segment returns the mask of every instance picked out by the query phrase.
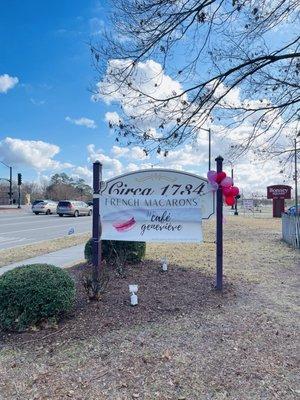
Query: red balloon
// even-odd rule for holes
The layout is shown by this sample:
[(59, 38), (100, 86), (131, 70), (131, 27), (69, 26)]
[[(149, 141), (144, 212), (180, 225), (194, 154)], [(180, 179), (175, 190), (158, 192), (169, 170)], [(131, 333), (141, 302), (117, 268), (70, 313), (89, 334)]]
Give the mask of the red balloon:
[(239, 194), (239, 188), (235, 186), (232, 186), (231, 189), (231, 195), (235, 197)]
[(216, 176), (215, 181), (220, 184), (222, 180), (226, 177), (226, 173), (222, 171), (223, 172), (218, 172)]
[(231, 206), (235, 204), (235, 198), (232, 196), (226, 196), (225, 201), (225, 203), (229, 206)]
[(232, 196), (231, 189), (233, 187), (222, 187), (223, 194), (225, 197), (230, 196)]

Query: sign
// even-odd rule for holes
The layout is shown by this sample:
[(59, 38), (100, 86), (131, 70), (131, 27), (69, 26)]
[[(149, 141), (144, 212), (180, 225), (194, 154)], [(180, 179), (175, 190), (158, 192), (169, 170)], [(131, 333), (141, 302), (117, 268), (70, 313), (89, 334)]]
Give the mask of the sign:
[(101, 239), (110, 240), (142, 241), (153, 242), (199, 242), (203, 241), (201, 221), (210, 217), (214, 212), (214, 195), (207, 180), (196, 175), (178, 171), (161, 169), (151, 169), (138, 171), (122, 175), (102, 183), (100, 201), (100, 212), (102, 228)]
[(273, 185), (267, 187), (267, 198), (270, 199), (291, 199), (291, 186), (285, 185)]
[(245, 210), (249, 211), (254, 212), (254, 203), (253, 199), (243, 199), (243, 204), (244, 210)]

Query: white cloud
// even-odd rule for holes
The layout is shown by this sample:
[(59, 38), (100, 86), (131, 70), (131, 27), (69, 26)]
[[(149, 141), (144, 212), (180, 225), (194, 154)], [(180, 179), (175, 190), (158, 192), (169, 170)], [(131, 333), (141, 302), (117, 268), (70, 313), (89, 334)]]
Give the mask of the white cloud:
[(115, 176), (121, 174), (123, 170), (123, 166), (121, 162), (118, 160), (114, 158), (109, 157), (109, 156), (104, 154), (102, 149), (95, 149), (95, 144), (91, 144), (87, 146), (88, 156), (88, 161), (92, 163), (98, 160), (102, 163), (104, 172), (105, 172), (106, 177), (110, 177)]
[(84, 179), (88, 181), (91, 181), (93, 174), (91, 170), (91, 169), (86, 166), (78, 166), (73, 169), (73, 174), (76, 174), (77, 177)]
[(18, 84), (19, 80), (17, 77), (12, 77), (7, 74), (2, 74), (4, 75), (0, 75), (0, 93), (7, 93), (7, 91), (11, 89)]
[(111, 153), (116, 157), (123, 157), (127, 154), (129, 153), (130, 149), (127, 147), (121, 147), (114, 145), (111, 150)]
[(105, 115), (105, 120), (108, 124), (113, 125), (118, 125), (122, 120), (118, 113), (116, 112), (107, 112)]
[[(106, 152), (102, 149), (97, 149), (94, 144), (87, 145), (87, 164), (83, 166), (78, 166), (54, 160), (60, 150), (59, 146), (41, 141), (33, 141), (9, 138), (0, 141), (0, 159), (10, 165), (17, 165), (34, 168), (38, 173), (40, 181), (48, 182), (42, 171), (47, 171), (49, 177), (53, 172), (68, 169), (70, 175), (77, 178), (83, 178), (90, 184), (92, 180), (92, 162), (99, 160), (103, 165), (103, 180), (128, 172), (141, 169), (158, 168), (165, 168), (190, 172), (205, 176), (207, 171), (208, 152), (207, 135), (203, 134), (192, 144), (188, 144), (169, 152), (168, 158), (160, 155), (155, 155), (148, 157), (145, 163), (145, 158), (139, 157), (141, 148), (123, 148), (116, 146)], [(263, 163), (253, 162), (250, 155), (246, 155), (234, 164), (234, 180), (247, 197), (254, 193), (260, 193), (265, 194), (267, 185), (281, 183), (292, 184), (292, 182), (284, 181), (284, 177), (279, 172), (279, 165), (273, 160)], [(223, 142), (219, 137), (214, 137), (213, 144), (212, 169), (215, 169), (215, 157), (219, 154), (224, 155)], [(230, 164), (225, 157), (223, 170), (230, 174)], [(133, 153), (137, 155), (133, 160)]]
[(136, 161), (143, 160), (148, 158), (150, 157), (146, 155), (142, 148), (138, 146), (128, 147), (121, 147), (114, 145), (111, 150), (112, 155), (118, 158), (124, 158)]
[(37, 183), (42, 186), (46, 186), (50, 184), (51, 178), (51, 176), (42, 174), (40, 173), (38, 173), (38, 176)]
[(243, 190), (246, 196), (250, 196), (254, 193), (258, 193), (266, 195), (267, 186), (274, 184), (288, 184), (293, 185), (292, 181), (284, 182), (285, 178), (279, 172), (279, 168), (278, 164), (274, 161), (269, 161), (263, 164), (261, 163), (252, 163), (247, 160), (247, 161), (237, 164), (234, 168), (234, 183)]
[[(168, 124), (174, 122), (177, 118), (182, 116), (183, 106), (183, 102), (187, 100), (187, 96), (183, 95), (176, 99), (169, 101), (167, 105), (158, 102), (147, 97), (148, 96), (158, 99), (163, 99), (167, 97), (171, 97), (175, 94), (180, 94), (183, 90), (181, 84), (165, 74), (160, 64), (152, 60), (137, 63), (130, 77), (126, 77), (127, 72), (126, 67), (130, 66), (131, 60), (110, 60), (107, 69), (106, 74), (103, 80), (97, 84), (97, 94), (92, 96), (93, 101), (97, 101), (101, 100), (108, 104), (115, 103), (120, 105), (126, 115), (134, 119), (135, 125), (143, 129), (149, 129), (148, 134), (157, 137), (159, 134), (157, 130), (161, 124)], [(118, 73), (124, 74), (124, 79), (127, 84), (121, 85), (115, 78)], [(120, 117), (112, 119), (117, 126)], [(152, 110), (156, 107), (155, 114)]]
[(81, 126), (84, 126), (91, 129), (95, 129), (97, 126), (94, 120), (84, 117), (82, 117), (78, 119), (73, 119), (68, 116), (64, 119), (67, 121), (73, 124)]
[(140, 166), (136, 164), (132, 163), (129, 163), (126, 167), (126, 169), (125, 167), (126, 172), (130, 172), (135, 171), (141, 168), (140, 167)]
[(28, 140), (24, 140), (7, 137), (0, 142), (0, 158), (9, 165), (20, 165), (30, 167), (40, 171), (47, 170), (60, 170), (64, 168), (71, 168), (73, 164), (67, 163), (63, 163), (53, 159), (59, 152), (60, 148), (56, 145), (41, 141)]

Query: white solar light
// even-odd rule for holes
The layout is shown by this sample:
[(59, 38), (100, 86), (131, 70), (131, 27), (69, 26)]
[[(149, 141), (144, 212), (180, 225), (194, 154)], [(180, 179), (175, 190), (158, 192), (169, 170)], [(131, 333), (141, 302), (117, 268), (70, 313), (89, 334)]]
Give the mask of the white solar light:
[(163, 272), (167, 272), (168, 270), (168, 262), (166, 258), (165, 258), (161, 260), (161, 264), (162, 270)]
[(138, 285), (129, 285), (129, 291), (131, 294), (130, 298), (131, 302), (131, 305), (134, 306), (138, 304), (138, 297), (136, 293), (137, 293), (138, 289)]

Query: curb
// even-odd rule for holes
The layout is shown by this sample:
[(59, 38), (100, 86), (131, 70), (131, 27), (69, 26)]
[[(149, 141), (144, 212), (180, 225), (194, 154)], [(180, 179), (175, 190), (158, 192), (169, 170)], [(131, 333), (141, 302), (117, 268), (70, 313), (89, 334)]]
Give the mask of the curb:
[(84, 259), (80, 259), (76, 261), (74, 261), (71, 263), (67, 264), (63, 266), (60, 267), (63, 269), (68, 269), (73, 267), (79, 264), (86, 263), (86, 260)]

